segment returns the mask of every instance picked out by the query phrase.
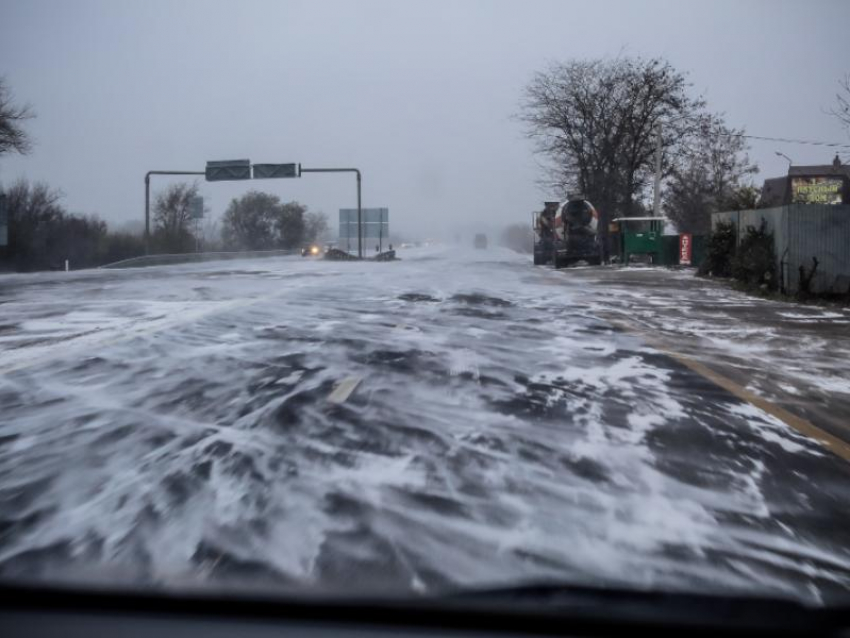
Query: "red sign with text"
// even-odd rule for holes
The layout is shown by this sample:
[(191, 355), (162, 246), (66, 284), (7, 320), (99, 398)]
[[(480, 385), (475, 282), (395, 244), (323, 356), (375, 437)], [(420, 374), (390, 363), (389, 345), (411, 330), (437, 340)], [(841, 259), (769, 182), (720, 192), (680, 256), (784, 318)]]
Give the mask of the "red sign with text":
[(690, 265), (692, 260), (692, 235), (688, 233), (680, 234), (679, 239), (679, 263), (682, 265)]

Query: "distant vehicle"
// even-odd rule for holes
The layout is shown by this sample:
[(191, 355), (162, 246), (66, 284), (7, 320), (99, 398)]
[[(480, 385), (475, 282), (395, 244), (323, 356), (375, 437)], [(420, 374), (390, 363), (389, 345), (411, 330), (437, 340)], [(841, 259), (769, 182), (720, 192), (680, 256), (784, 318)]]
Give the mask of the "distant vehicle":
[(488, 245), (487, 234), (479, 233), (475, 235), (474, 242), (474, 247), (477, 249), (486, 249)]
[(301, 251), (301, 257), (314, 256), (319, 256), (323, 254), (322, 248), (317, 244), (312, 244), (302, 248)]
[(590, 202), (579, 196), (562, 203), (554, 202), (546, 202), (543, 211), (534, 214), (533, 225), (535, 234), (534, 251), (534, 265), (552, 263), (557, 269), (583, 261), (593, 264), (601, 263), (597, 231), (598, 213)]

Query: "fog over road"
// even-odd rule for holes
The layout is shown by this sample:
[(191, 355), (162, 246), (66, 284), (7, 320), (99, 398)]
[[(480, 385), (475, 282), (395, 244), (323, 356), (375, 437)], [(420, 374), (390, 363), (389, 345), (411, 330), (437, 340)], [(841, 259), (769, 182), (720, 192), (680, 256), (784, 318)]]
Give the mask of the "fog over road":
[(603, 284), (531, 266), (529, 258), (498, 249), (477, 251), (432, 247), (405, 251), (396, 263), (339, 263), (293, 257), (124, 270), (7, 276), (0, 283), (0, 576), (110, 580), (135, 586), (193, 582), (342, 592), (439, 592), (445, 588), (499, 585), (535, 580), (788, 595), (816, 602), (850, 590), (850, 474), (847, 464), (814, 442), (603, 320), (599, 310), (611, 299)]

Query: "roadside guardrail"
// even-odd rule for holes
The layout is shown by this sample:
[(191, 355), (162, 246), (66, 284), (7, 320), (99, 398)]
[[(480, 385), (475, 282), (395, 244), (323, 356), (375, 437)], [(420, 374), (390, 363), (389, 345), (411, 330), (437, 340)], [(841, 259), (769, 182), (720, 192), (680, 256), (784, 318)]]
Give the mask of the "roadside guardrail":
[(298, 250), (269, 250), (266, 251), (205, 252), (197, 253), (148, 255), (123, 260), (98, 267), (108, 269), (146, 267), (153, 266), (224, 260), (286, 256), (299, 254)]

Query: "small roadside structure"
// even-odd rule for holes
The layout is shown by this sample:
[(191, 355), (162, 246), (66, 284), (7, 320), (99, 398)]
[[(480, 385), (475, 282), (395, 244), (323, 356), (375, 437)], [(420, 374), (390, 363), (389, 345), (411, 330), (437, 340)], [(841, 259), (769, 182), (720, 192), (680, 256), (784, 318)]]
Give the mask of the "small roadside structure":
[(622, 217), (611, 220), (620, 236), (620, 257), (623, 263), (628, 264), (633, 256), (648, 256), (652, 264), (665, 264), (663, 240), (665, 223), (669, 220), (662, 217), (649, 216), (651, 217)]

